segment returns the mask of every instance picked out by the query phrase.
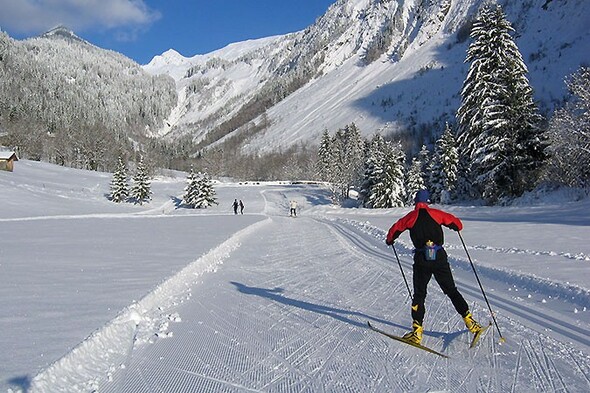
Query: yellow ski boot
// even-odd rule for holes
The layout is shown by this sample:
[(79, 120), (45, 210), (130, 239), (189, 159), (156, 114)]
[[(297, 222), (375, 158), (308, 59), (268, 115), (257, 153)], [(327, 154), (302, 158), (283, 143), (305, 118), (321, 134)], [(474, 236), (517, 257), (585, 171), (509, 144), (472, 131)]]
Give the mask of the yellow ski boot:
[(467, 328), (471, 333), (476, 334), (482, 330), (482, 326), (473, 318), (472, 313), (468, 311), (466, 315), (463, 318), (464, 321)]
[(423, 334), (423, 329), (422, 325), (418, 322), (414, 320), (412, 326), (412, 331), (405, 334), (403, 337), (404, 340), (417, 344), (421, 344), (421, 342)]

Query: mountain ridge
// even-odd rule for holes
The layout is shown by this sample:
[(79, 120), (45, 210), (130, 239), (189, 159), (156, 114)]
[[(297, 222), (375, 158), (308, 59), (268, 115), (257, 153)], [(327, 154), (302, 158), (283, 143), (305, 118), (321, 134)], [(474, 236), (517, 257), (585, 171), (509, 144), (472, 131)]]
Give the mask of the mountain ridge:
[[(176, 79), (179, 101), (170, 125), (160, 136), (172, 139), (189, 135), (196, 142), (202, 142), (225, 122), (234, 119), (235, 128), (227, 127), (207, 143), (215, 145), (231, 136), (238, 135), (253, 126), (265, 123), (264, 131), (244, 138), (242, 151), (256, 154), (284, 149), (299, 143), (317, 143), (324, 128), (333, 131), (354, 121), (366, 137), (377, 132), (414, 140), (415, 144), (427, 143), (443, 129), (445, 121), (454, 122), (454, 112), (459, 106), (461, 85), (468, 69), (464, 62), (469, 39), (469, 27), (482, 0), (428, 2), (417, 0), (393, 1), (341, 0), (336, 2), (313, 24), (302, 31), (274, 37), (267, 44), (244, 50), (241, 57), (225, 58), (222, 50), (188, 59), (186, 71), (196, 66), (197, 73), (186, 73)], [(515, 30), (516, 40), (530, 69), (530, 78), (543, 114), (548, 114), (566, 97), (567, 91), (563, 80), (581, 65), (590, 61), (588, 18), (590, 6), (581, 0), (565, 0), (559, 3), (536, 0), (522, 2), (508, 0), (500, 2)], [(244, 103), (269, 99), (256, 116), (235, 122)], [(150, 73), (155, 69), (147, 65), (143, 67)], [(233, 43), (234, 50), (242, 43)]]

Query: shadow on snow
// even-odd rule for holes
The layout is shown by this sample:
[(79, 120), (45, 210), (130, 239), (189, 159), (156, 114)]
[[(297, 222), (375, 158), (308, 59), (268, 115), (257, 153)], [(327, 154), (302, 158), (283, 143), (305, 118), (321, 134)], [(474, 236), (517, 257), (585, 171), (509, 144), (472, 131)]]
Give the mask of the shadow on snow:
[[(366, 321), (369, 320), (400, 329), (408, 329), (404, 326), (359, 312), (317, 304), (305, 301), (294, 299), (283, 295), (284, 288), (271, 288), (273, 289), (254, 287), (248, 286), (237, 282), (231, 281), (230, 283), (234, 285), (240, 293), (257, 296), (271, 300), (278, 303), (331, 317), (339, 321), (364, 329), (368, 329)], [(443, 340), (443, 349), (445, 349), (457, 338), (467, 332), (467, 329), (454, 332), (424, 331), (424, 335), (438, 338)]]

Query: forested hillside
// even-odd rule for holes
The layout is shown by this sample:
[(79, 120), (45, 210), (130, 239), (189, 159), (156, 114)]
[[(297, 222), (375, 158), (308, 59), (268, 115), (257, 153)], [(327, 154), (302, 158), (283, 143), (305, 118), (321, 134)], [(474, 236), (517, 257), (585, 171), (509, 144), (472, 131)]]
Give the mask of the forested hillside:
[(133, 150), (134, 143), (143, 140), (147, 130), (160, 127), (176, 101), (176, 92), (173, 80), (169, 77), (148, 75), (138, 64), (118, 53), (98, 48), (76, 36), (62, 26), (39, 37), (22, 41), (12, 40), (5, 32), (0, 32), (0, 126), (2, 130), (0, 145), (17, 146), (24, 157), (56, 163), (62, 165), (95, 170), (111, 170), (116, 163), (116, 157), (130, 154)]

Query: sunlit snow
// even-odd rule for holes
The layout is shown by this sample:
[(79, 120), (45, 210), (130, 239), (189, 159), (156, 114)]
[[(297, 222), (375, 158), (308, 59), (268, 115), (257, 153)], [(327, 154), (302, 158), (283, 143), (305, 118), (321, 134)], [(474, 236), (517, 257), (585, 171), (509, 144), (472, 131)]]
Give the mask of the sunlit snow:
[[(428, 294), (424, 344), (451, 356), (446, 360), (380, 336), (366, 328), (367, 321), (393, 333), (402, 334), (410, 327), (409, 297), (392, 250), (383, 244), (387, 228), (410, 208), (379, 210), (334, 207), (326, 190), (317, 185), (281, 183), (221, 183), (216, 186), (219, 205), (200, 211), (180, 207), (186, 174), (169, 172), (152, 180), (153, 201), (147, 205), (115, 204), (106, 199), (111, 175), (20, 160), (12, 173), (0, 171), (0, 252), (0, 390), (39, 392), (219, 392), (272, 392), (515, 391), (589, 391), (590, 331), (588, 275), (590, 271), (590, 201), (565, 193), (522, 200), (522, 207), (443, 206), (464, 221), (463, 235), (506, 343), (501, 344), (495, 325), (474, 350), (467, 349), (470, 336), (449, 302), (433, 280)], [(476, 318), (485, 324), (491, 317), (457, 233), (446, 231), (446, 245), (459, 289), (465, 295)], [(406, 233), (395, 244), (406, 276), (411, 279), (412, 250)], [(234, 215), (230, 205), (235, 197), (245, 201), (245, 215)], [(300, 208), (297, 218), (288, 217), (290, 199), (296, 199)]]

